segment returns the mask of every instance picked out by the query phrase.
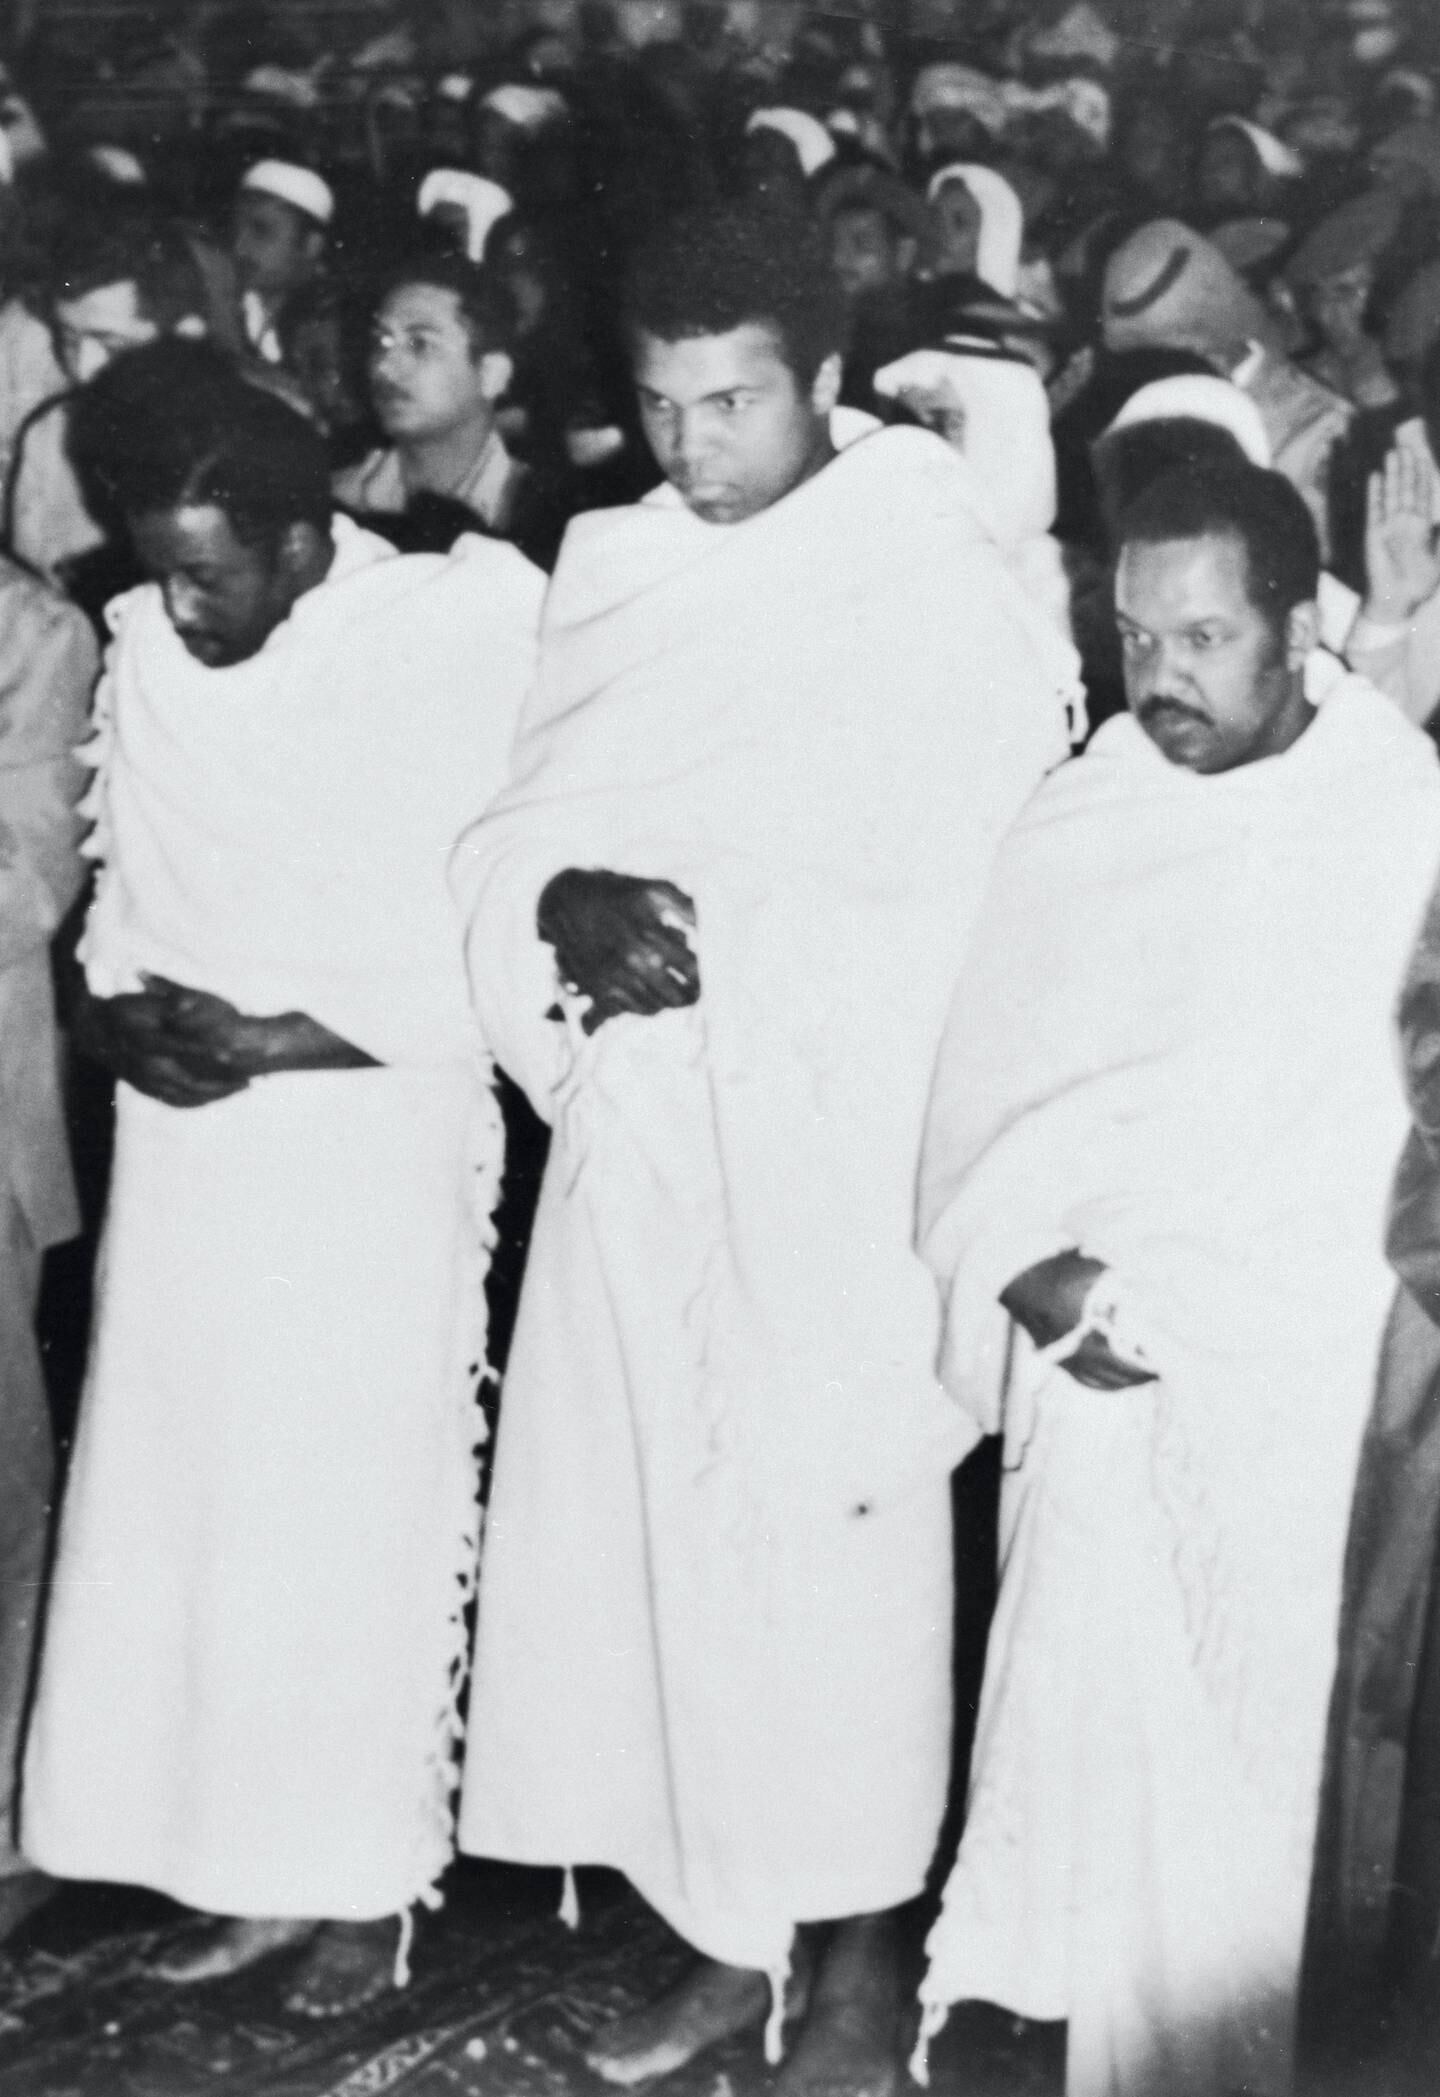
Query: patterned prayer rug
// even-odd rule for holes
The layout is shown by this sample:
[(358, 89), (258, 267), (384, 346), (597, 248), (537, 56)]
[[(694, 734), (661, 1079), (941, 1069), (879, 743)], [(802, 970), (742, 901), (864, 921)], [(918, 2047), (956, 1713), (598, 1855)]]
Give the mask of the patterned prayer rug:
[[(581, 2051), (593, 2030), (667, 1986), (686, 1964), (685, 1947), (612, 1874), (581, 1873), (581, 1926), (572, 1933), (556, 1916), (558, 1873), (463, 1865), (454, 1873), (444, 1910), (420, 1920), (409, 1986), (344, 2019), (315, 2024), (282, 2008), (289, 1961), (282, 1955), (226, 1982), (178, 1989), (147, 1978), (144, 1966), (183, 1924), (184, 1913), (156, 1897), (97, 1887), (70, 1887), (17, 1938), (0, 1964), (0, 2097), (303, 2097), (598, 2097), (607, 2087), (585, 2069)], [(991, 2012), (963, 2012), (936, 2052), (932, 2087), (938, 2097), (1056, 2097), (1060, 2087), (1057, 2034)], [(756, 2035), (711, 2053), (663, 2085), (667, 2097), (763, 2097), (770, 2081)]]

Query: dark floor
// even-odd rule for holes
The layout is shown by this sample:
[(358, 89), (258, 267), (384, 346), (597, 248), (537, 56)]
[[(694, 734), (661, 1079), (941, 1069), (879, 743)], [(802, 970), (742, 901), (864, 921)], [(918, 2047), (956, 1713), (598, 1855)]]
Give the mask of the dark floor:
[[(235, 2097), (366, 2097), (382, 2091), (413, 2097), (544, 2097), (605, 2089), (584, 2067), (580, 2052), (588, 2033), (665, 1985), (685, 1963), (686, 1950), (611, 1873), (581, 1873), (581, 1926), (573, 1933), (557, 1919), (558, 1873), (466, 1864), (455, 1872), (444, 1910), (420, 1924), (410, 1986), (350, 2017), (320, 2026), (283, 2011), (284, 1956), (226, 1982), (180, 1990), (146, 1978), (145, 1961), (183, 1923), (183, 1912), (156, 1896), (93, 1886), (68, 1888), (15, 1939), (0, 1966), (0, 2097), (184, 2097), (221, 2089)], [(989, 2010), (963, 2015), (935, 2053), (935, 2097), (1052, 2097), (1060, 2088), (1058, 2034)], [(761, 2097), (769, 2083), (757, 2034), (718, 2051), (663, 2085), (675, 2097)]]

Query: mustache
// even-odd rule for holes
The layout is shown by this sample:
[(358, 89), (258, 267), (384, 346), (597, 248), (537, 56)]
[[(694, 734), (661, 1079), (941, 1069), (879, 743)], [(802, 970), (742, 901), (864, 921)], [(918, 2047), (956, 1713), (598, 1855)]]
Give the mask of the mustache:
[(1204, 724), (1208, 724), (1209, 717), (1200, 709), (1175, 698), (1164, 695), (1154, 695), (1142, 701), (1138, 709), (1138, 717), (1143, 722), (1163, 715), (1178, 716)]

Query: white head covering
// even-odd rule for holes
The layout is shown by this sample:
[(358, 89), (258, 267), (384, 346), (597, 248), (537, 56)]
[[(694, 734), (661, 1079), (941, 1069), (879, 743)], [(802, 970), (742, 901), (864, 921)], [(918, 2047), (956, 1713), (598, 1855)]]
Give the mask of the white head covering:
[(759, 130), (770, 130), (786, 138), (793, 147), (806, 177), (811, 177), (837, 156), (835, 142), (823, 122), (805, 112), (782, 106), (754, 110), (745, 126), (747, 136)]
[(1222, 115), (1212, 121), (1208, 128), (1211, 133), (1226, 129), (1238, 131), (1250, 142), (1263, 169), (1275, 177), (1294, 181), (1305, 173), (1305, 164), (1300, 155), (1271, 132), (1247, 119), (1234, 115)]
[(115, 184), (126, 187), (146, 187), (147, 177), (144, 168), (137, 156), (127, 148), (110, 143), (99, 143), (89, 147), (85, 157), (102, 175)]
[(946, 61), (923, 67), (916, 76), (912, 89), (910, 105), (912, 113), (921, 122), (930, 114), (945, 111), (967, 114), (995, 137), (1004, 132), (1007, 120), (1007, 108), (1001, 83), (971, 66)]
[(1157, 380), (1137, 390), (1117, 413), (1105, 434), (1144, 423), (1182, 418), (1206, 423), (1228, 430), (1252, 465), (1268, 469), (1272, 463), (1272, 450), (1261, 413), (1253, 399), (1228, 379), (1202, 374), (1184, 374)]
[(989, 515), (998, 543), (1008, 551), (1034, 535), (1048, 531), (1056, 512), (1056, 473), (1048, 402), (1042, 381), (1032, 364), (996, 352), (993, 346), (952, 341), (943, 346), (917, 350), (877, 371), (873, 382), (876, 394), (895, 399), (918, 395), (925, 405), (960, 411), (965, 419), (960, 449), (984, 487)]
[(954, 163), (938, 171), (928, 185), (925, 201), (933, 204), (946, 186), (960, 181), (974, 199), (981, 216), (975, 268), (977, 276), (1003, 296), (1013, 299), (1016, 294), (1023, 237), (1023, 208), (1013, 187), (996, 171), (978, 164)]
[(482, 260), (488, 235), (496, 223), (514, 209), (514, 202), (508, 191), (488, 178), (464, 170), (440, 168), (429, 171), (420, 183), (417, 199), (417, 213), (425, 218), (438, 206), (455, 206), (463, 212), (466, 222), (465, 254), (473, 262)]
[(334, 215), (334, 195), (326, 181), (313, 171), (293, 163), (272, 159), (255, 163), (242, 177), (240, 188), (275, 196), (323, 226), (328, 226)]
[(481, 107), (491, 110), (521, 130), (537, 131), (567, 115), (567, 105), (563, 96), (556, 89), (521, 83), (507, 83), (493, 89), (482, 98)]

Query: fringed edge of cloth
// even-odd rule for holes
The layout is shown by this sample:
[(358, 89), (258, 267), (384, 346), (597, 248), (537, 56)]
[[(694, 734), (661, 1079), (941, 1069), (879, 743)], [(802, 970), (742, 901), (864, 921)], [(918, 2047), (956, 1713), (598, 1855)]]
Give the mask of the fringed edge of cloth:
[(456, 1801), (460, 1784), (464, 1725), (459, 1711), (471, 1664), (468, 1614), (478, 1591), (483, 1514), (480, 1498), (480, 1453), (490, 1434), (480, 1394), (497, 1376), (489, 1357), (489, 1323), (485, 1284), (498, 1235), (495, 1220), (504, 1166), (505, 1134), (491, 1060), (485, 1055), (468, 1133), (467, 1176), (473, 1258), (466, 1284), (471, 1311), (457, 1382), (463, 1394), (456, 1421), (462, 1449), (455, 1506), (442, 1525), (453, 1541), (452, 1584), (447, 1620), (449, 1643), (445, 1697), (436, 1718), (435, 1741), (429, 1765), (432, 1784), (430, 1826), (417, 1864), (418, 1902), (434, 1910), (443, 1904), (437, 1883), (453, 1856)]

